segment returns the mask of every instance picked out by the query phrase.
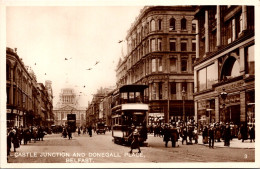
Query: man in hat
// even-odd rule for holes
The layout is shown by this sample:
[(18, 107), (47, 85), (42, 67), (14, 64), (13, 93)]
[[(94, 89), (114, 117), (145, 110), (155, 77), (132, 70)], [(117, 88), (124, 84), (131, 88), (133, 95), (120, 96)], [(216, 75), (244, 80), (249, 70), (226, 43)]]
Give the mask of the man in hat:
[(139, 141), (139, 135), (140, 137), (138, 130), (137, 129), (133, 129), (135, 130), (129, 135), (129, 139), (131, 136), (133, 139), (131, 143), (131, 149), (129, 153), (132, 153), (133, 149), (138, 149), (139, 150), (138, 153), (141, 153)]
[(165, 124), (165, 126), (163, 132), (163, 140), (165, 143), (165, 147), (169, 146), (168, 145), (169, 140), (170, 142), (170, 136), (171, 138), (170, 131), (168, 125), (169, 124)]
[(213, 125), (214, 124), (210, 125), (209, 134), (209, 148), (214, 148), (214, 142), (215, 134), (215, 130)]

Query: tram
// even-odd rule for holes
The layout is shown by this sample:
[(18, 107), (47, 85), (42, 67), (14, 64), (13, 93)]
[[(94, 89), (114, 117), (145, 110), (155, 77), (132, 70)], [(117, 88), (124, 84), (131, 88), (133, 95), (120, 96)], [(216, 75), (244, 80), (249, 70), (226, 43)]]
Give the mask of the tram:
[(112, 135), (116, 144), (128, 145), (132, 142), (132, 138), (128, 136), (134, 131), (132, 130), (137, 129), (140, 135), (139, 140), (142, 145), (147, 139), (147, 132), (148, 110), (148, 106), (146, 97), (144, 97), (144, 90), (149, 87), (146, 85), (124, 85), (117, 90), (113, 93), (112, 110)]
[(76, 114), (67, 114), (67, 126), (70, 127), (72, 132), (75, 132), (76, 130)]

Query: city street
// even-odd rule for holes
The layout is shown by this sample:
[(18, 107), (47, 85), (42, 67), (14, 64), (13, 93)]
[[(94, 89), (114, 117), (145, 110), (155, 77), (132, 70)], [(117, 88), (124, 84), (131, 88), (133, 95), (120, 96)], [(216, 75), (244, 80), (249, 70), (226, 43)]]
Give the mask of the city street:
[[(72, 141), (67, 138), (62, 138), (60, 134), (54, 134), (45, 136), (43, 141), (32, 142), (27, 145), (23, 145), (14, 153), (12, 148), (11, 155), (8, 160), (9, 163), (123, 163), (132, 163), (139, 162), (146, 163), (155, 162), (153, 163), (162, 162), (255, 162), (255, 149), (220, 147), (216, 147), (210, 150), (207, 146), (199, 144), (187, 145), (182, 145), (179, 140), (179, 147), (174, 148), (170, 147), (166, 148), (164, 146), (163, 137), (155, 137), (152, 135), (148, 136), (148, 147), (141, 147), (142, 154), (138, 154), (136, 149), (133, 154), (129, 154), (130, 148), (125, 146), (114, 144), (112, 140), (111, 132), (108, 132), (104, 135), (98, 135), (94, 132), (93, 137), (89, 137), (89, 135), (81, 135), (79, 136), (74, 132)], [(170, 141), (168, 145), (171, 145)]]

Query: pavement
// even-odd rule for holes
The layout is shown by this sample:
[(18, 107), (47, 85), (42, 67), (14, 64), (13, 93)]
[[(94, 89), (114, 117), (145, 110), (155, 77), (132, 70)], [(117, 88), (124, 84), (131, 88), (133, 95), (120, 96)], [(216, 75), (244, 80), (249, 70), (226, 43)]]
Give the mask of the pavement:
[[(248, 149), (255, 149), (255, 142), (250, 142), (250, 139), (246, 140), (245, 139), (243, 143), (242, 140), (238, 140), (238, 138), (235, 138), (230, 141), (230, 145), (229, 148), (233, 148)], [(214, 147), (226, 147), (228, 146), (224, 146), (224, 142), (222, 139), (221, 142), (214, 142)], [(202, 145), (209, 146), (209, 144), (203, 144), (202, 139), (203, 141), (202, 136), (203, 135), (199, 135), (198, 144)]]

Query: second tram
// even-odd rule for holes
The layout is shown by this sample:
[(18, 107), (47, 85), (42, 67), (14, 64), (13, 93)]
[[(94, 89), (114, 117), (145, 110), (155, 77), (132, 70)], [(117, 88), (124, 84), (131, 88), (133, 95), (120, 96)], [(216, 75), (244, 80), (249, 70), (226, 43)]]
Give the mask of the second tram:
[(128, 136), (134, 131), (132, 130), (137, 129), (140, 135), (139, 140), (142, 145), (147, 139), (147, 130), (148, 110), (148, 106), (147, 102), (148, 100), (144, 95), (144, 90), (149, 87), (146, 85), (124, 85), (117, 90), (113, 95), (112, 114), (112, 134), (115, 143), (120, 144), (124, 144), (129, 145), (133, 139)]

